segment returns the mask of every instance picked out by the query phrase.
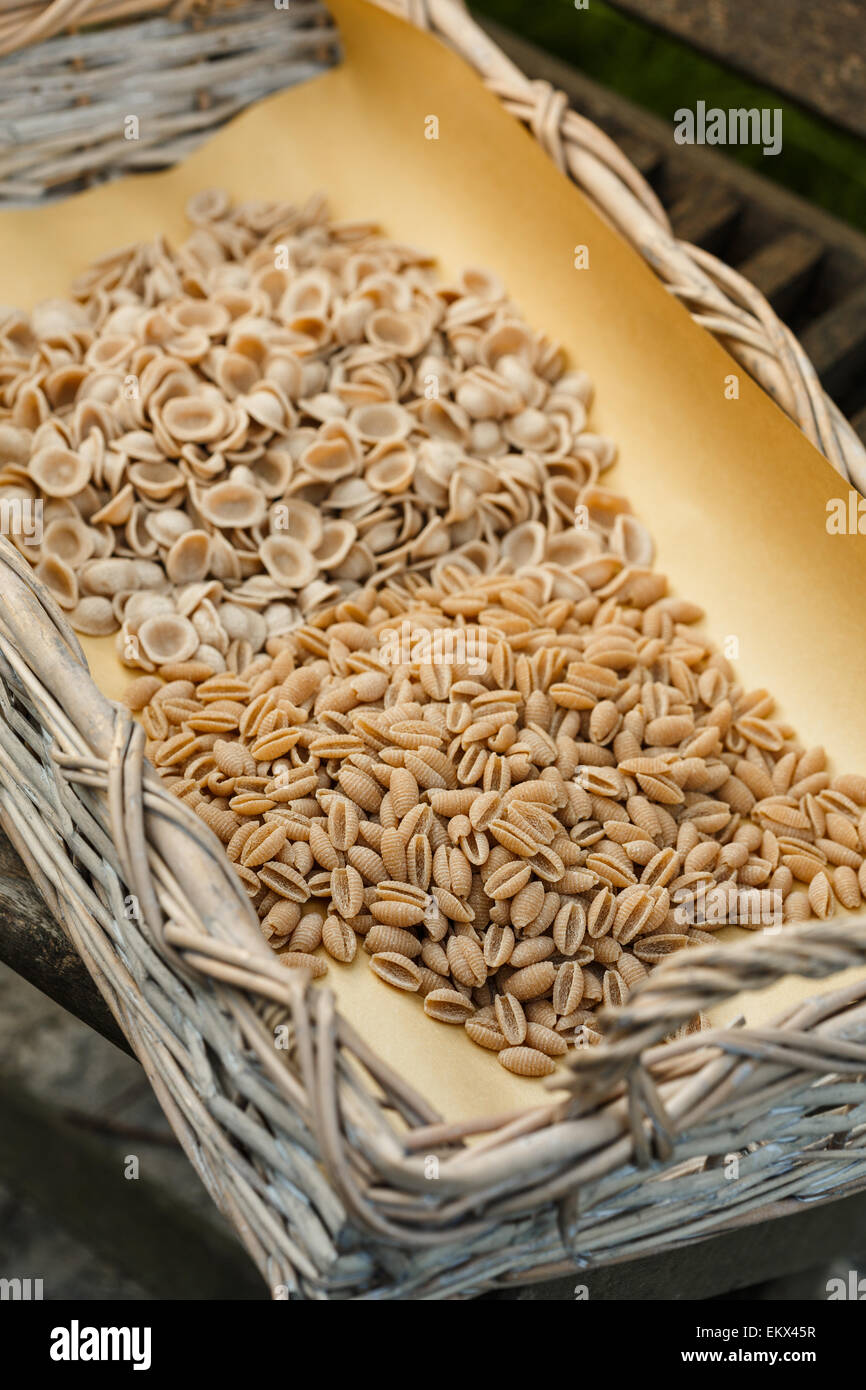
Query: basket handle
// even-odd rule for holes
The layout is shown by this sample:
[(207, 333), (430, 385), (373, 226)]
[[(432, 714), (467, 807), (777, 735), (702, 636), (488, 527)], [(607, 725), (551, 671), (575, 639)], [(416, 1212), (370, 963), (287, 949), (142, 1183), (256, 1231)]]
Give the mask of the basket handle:
[(763, 295), (745, 278), (712, 255), (674, 237), (666, 213), (648, 183), (613, 142), (589, 120), (568, 108), (568, 98), (545, 81), (530, 81), (472, 19), (461, 0), (371, 0), (376, 4), (443, 39), (475, 69), (509, 112), (523, 122), (562, 171), (569, 175), (597, 210), (634, 247), (667, 287), (788, 415), (845, 480), (866, 494), (866, 447), (822, 387), (815, 368), (791, 331), (781, 322)]
[(625, 1081), (631, 1097), (655, 1095), (646, 1061), (646, 1052), (699, 1014), (741, 993), (762, 990), (791, 974), (818, 981), (851, 967), (862, 967), (866, 958), (866, 918), (820, 923), (759, 933), (752, 939), (691, 948), (672, 955), (639, 984), (623, 1006), (604, 1010), (599, 1017), (604, 1026), (604, 1047), (582, 1049), (568, 1059), (569, 1077), (556, 1083), (571, 1092), (580, 1111), (608, 1098), (613, 1087)]

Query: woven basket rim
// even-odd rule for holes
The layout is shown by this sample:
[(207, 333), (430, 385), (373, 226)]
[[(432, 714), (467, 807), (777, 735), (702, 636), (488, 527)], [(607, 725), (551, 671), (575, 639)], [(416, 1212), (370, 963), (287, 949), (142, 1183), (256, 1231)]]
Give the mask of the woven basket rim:
[[(766, 1146), (779, 1148), (771, 1110), (781, 1095), (808, 1115), (816, 1081), (833, 1074), (843, 1092), (866, 1068), (866, 979), (804, 1002), (766, 1027), (717, 1029), (664, 1045), (661, 1040), (703, 1008), (795, 973), (819, 980), (866, 961), (866, 918), (794, 928), (734, 945), (698, 948), (666, 962), (612, 1015), (604, 1046), (578, 1055), (569, 1069), (573, 1096), (462, 1124), (446, 1124), (339, 1016), (332, 993), (281, 970), (256, 929), (255, 917), (213, 832), (166, 791), (144, 758), (141, 732), (126, 711), (106, 699), (87, 673), (83, 653), (62, 612), (13, 546), (0, 539), (0, 663), (6, 687), (0, 694), (7, 725), (0, 739), (0, 798), (15, 841), (42, 887), (55, 893), (65, 926), (141, 1062), (191, 1159), (271, 1285), (331, 1288), (322, 1267), (340, 1269), (348, 1231), (362, 1231), (376, 1252), (391, 1246), (416, 1250), (416, 1266), (393, 1287), (448, 1288), (446, 1269), (471, 1251), (481, 1285), (510, 1258), (526, 1274), (539, 1264), (530, 1251), (518, 1259), (512, 1241), (531, 1219), (566, 1261), (585, 1223), (581, 1192), (625, 1192), (641, 1164), (650, 1179), (673, 1171), (689, 1154), (714, 1153), (738, 1136), (727, 1108), (735, 1084)], [(597, 202), (622, 158), (562, 110), (552, 131), (540, 119), (552, 95), (524, 79), (483, 36), (471, 57), (509, 109), (530, 127)], [(690, 265), (701, 272), (681, 292), (698, 319), (713, 312), (730, 331), (732, 306), (717, 286), (739, 296), (801, 382), (808, 378), (795, 346), (726, 270), (695, 251)], [(458, 48), (480, 40), (457, 0), (384, 3), (443, 34)], [(333, 1246), (330, 1266), (319, 1227), (312, 1227), (280, 1184), (299, 1162)], [(656, 214), (645, 192), (622, 170), (613, 209), (640, 207), (642, 235)], [(273, 1018), (289, 1019), (296, 1037), (291, 1067), (273, 1056)], [(139, 923), (110, 913), (126, 889), (144, 908)], [(34, 803), (44, 808), (44, 824), (31, 844), (25, 831)], [(252, 1129), (232, 1097), (238, 1086), (260, 1119)], [(805, 386), (806, 410), (820, 436), (822, 415)], [(440, 1175), (431, 1192), (423, 1160), (436, 1155)], [(268, 1183), (239, 1151), (253, 1145)], [(365, 1287), (347, 1273), (337, 1288)], [(866, 1182), (866, 1159), (850, 1161)], [(643, 1238), (622, 1216), (634, 1246)]]

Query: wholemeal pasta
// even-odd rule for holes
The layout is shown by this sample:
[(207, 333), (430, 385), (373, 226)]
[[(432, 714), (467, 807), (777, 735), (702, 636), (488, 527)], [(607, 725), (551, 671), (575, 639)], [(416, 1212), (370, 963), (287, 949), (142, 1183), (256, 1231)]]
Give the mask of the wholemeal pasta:
[[(421, 997), (431, 1021), (456, 1026), (518, 1076), (544, 1077), (569, 1047), (595, 1046), (603, 1037), (602, 1009), (620, 1006), (653, 967), (671, 953), (710, 941), (717, 927), (732, 920), (759, 927), (766, 919), (742, 914), (744, 904), (770, 905), (773, 923), (860, 905), (864, 781), (830, 777), (822, 749), (803, 750), (788, 725), (773, 720), (770, 697), (742, 689), (729, 662), (693, 627), (700, 613), (625, 565), (610, 582), (562, 595), (574, 581), (546, 568), (481, 577), (448, 560), (424, 579), (367, 587), (280, 638), (238, 675), (152, 687), (135, 681), (130, 702), (160, 731), (147, 750), (171, 788), (222, 835), (278, 957), (297, 968), (320, 940), (332, 962), (353, 960), (357, 945), (383, 983)], [(484, 663), (430, 662), (423, 642), (393, 666), (390, 633), (404, 623), (414, 635), (439, 627), (485, 634)], [(224, 713), (232, 728), (204, 735), (196, 731), (201, 711)], [(627, 653), (601, 640), (608, 628), (631, 633)], [(822, 842), (839, 846), (852, 862), (835, 863)]]
[(822, 749), (802, 747), (765, 690), (744, 691), (730, 663), (696, 628), (702, 613), (654, 569), (651, 533), (602, 480), (616, 449), (588, 426), (591, 384), (544, 335), (528, 328), (495, 275), (476, 270), (442, 283), (428, 255), (385, 238), (371, 223), (332, 223), (323, 205), (240, 204), (212, 192), (191, 200), (192, 235), (175, 251), (161, 240), (108, 255), (78, 280), (69, 299), (0, 317), (0, 500), (41, 509), (42, 529), (12, 536), (80, 633), (115, 636), (120, 660), (139, 672), (126, 693), (160, 777), (219, 837), (278, 960), (317, 979), (362, 957), (384, 985), (417, 996), (432, 1024), (457, 1027), (517, 1076), (548, 1076), (568, 1049), (600, 1044), (605, 1020), (667, 955), (705, 943), (728, 921), (759, 929), (858, 907), (866, 890), (866, 776), (830, 773)]

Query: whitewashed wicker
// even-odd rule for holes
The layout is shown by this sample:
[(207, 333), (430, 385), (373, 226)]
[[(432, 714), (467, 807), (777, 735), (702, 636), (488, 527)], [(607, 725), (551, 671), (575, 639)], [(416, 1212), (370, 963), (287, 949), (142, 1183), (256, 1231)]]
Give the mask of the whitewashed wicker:
[[(449, 1125), (378, 1058), (336, 1010), (332, 993), (281, 969), (260, 936), (254, 914), (216, 838), (189, 809), (165, 791), (143, 756), (144, 735), (127, 713), (97, 692), (65, 618), (13, 548), (0, 541), (0, 816), (6, 830), (88, 967), (144, 1068), (180, 1140), (215, 1201), (231, 1221), (276, 1296), (378, 1299), (451, 1298), (701, 1239), (791, 1196), (809, 1199), (866, 1185), (866, 980), (799, 1005), (769, 1027), (714, 1030), (662, 1045), (662, 1039), (701, 1008), (793, 973), (819, 979), (864, 962), (866, 921), (785, 929), (735, 946), (705, 947), (664, 963), (611, 1019), (604, 1046), (576, 1055), (570, 1075), (571, 1101), (551, 1100), (540, 1087), (538, 1103), (526, 1112)], [(668, 247), (652, 195), (624, 170), (616, 198), (605, 199), (623, 157), (493, 56), (452, 0), (411, 8), (471, 53), (510, 105), (538, 127), (614, 221), (632, 199), (656, 230), (646, 247)], [(757, 304), (750, 328), (717, 288), (729, 273), (669, 243), (670, 266), (694, 258), (693, 288), (682, 296), (747, 350), (756, 369), (786, 337)], [(811, 390), (802, 357), (788, 348), (772, 361), (780, 374), (796, 364), (798, 385), (785, 375), (792, 398)], [(847, 439), (831, 412), (814, 407), (837, 442)], [(274, 1048), (274, 1027), (289, 1024), (291, 1049)], [(730, 1180), (729, 1154), (739, 1155), (739, 1177)]]
[[(0, 0), (0, 18), (7, 17), (0, 35), (0, 81), (0, 208), (64, 195), (110, 176), (168, 166), (179, 161), (221, 124), (257, 99), (317, 74), (336, 60), (336, 31), (327, 13), (313, 0), (293, 0), (288, 11), (260, 3), (217, 7), (195, 21), (163, 17), (54, 37), (20, 50), (14, 44), (32, 29), (11, 30), (5, 0)], [(19, 7), (39, 12), (48, 33), (57, 30), (46, 22), (57, 5)], [(125, 123), (131, 114), (138, 119), (137, 139), (125, 139)], [(99, 13), (124, 10), (124, 4), (93, 6)], [(162, 8), (143, 4), (128, 8)]]

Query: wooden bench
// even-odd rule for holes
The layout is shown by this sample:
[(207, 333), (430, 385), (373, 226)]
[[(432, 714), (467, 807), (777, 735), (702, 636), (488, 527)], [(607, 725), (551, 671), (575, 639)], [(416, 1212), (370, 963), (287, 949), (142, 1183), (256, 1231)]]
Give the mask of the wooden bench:
[(751, 0), (714, 0), (708, 4), (695, 4), (693, 0), (607, 0), (610, 4), (683, 40), (703, 52), (836, 123), (862, 138), (866, 138), (866, 52), (864, 48), (864, 12), (859, 0), (823, 0), (785, 0), (781, 3), (761, 4)]

